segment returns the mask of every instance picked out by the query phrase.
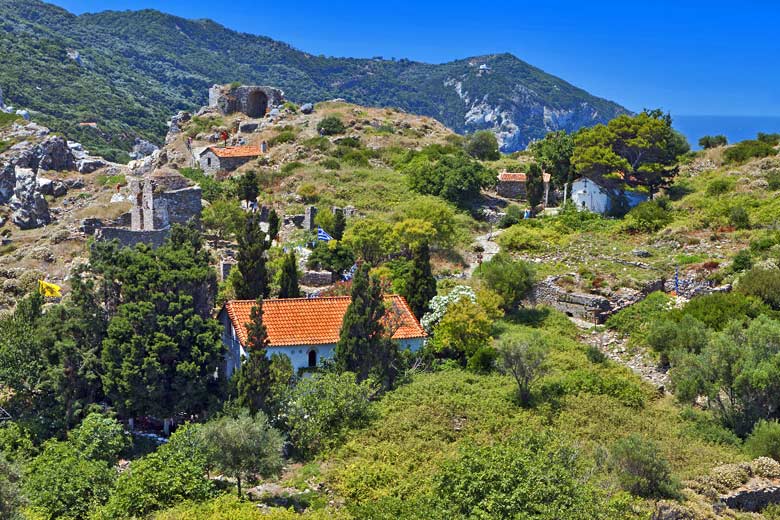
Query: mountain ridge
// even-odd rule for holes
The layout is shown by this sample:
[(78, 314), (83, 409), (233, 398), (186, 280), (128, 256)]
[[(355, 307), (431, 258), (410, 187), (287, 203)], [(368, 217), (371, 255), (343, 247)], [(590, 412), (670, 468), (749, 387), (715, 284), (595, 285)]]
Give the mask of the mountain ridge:
[[(289, 99), (297, 103), (338, 98), (368, 106), (395, 106), (414, 113), (434, 117), (461, 134), (487, 128), (496, 132), (505, 151), (519, 150), (551, 130), (572, 130), (606, 121), (627, 110), (613, 102), (598, 98), (507, 53), (470, 57), (437, 65), (404, 59), (396, 60), (318, 56), (267, 37), (234, 31), (210, 19), (189, 20), (151, 9), (135, 11), (107, 11), (77, 15), (42, 1), (1, 0), (0, 5), (3, 33), (0, 37), (0, 85), (9, 100), (42, 115), (45, 124), (87, 143), (125, 150), (135, 135), (161, 142), (167, 119), (179, 109), (191, 109), (204, 103), (208, 87), (215, 83), (239, 82), (272, 85), (283, 89)], [(75, 125), (90, 118), (98, 122), (107, 135), (93, 137)], [(54, 72), (65, 75), (53, 81)], [(51, 91), (48, 96), (35, 89)]]

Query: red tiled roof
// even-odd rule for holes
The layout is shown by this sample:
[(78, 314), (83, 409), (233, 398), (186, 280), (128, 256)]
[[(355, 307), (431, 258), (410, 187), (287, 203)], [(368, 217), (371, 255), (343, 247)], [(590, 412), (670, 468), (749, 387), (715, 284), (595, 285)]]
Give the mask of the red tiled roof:
[[(263, 301), (263, 321), (267, 329), (270, 346), (311, 345), (338, 343), (343, 318), (352, 298), (348, 296), (333, 297), (277, 299), (271, 299)], [(396, 329), (392, 339), (403, 339), (424, 338), (426, 334), (417, 320), (403, 297), (396, 295), (384, 297), (389, 310), (386, 315), (394, 316), (391, 320)], [(242, 345), (246, 345), (247, 337), (246, 325), (250, 322), (251, 309), (255, 304), (255, 300), (230, 300), (224, 306)]]
[(504, 182), (526, 182), (526, 173), (513, 173), (504, 171), (499, 174), (498, 180)]
[(221, 158), (234, 157), (255, 157), (260, 155), (261, 151), (259, 146), (240, 146), (224, 147), (212, 146), (207, 149), (212, 151), (216, 156)]

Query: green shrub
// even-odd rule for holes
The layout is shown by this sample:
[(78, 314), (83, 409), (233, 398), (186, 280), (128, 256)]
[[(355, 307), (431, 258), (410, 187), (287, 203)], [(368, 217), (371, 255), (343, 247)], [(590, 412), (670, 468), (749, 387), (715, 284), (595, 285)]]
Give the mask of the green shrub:
[(607, 359), (606, 355), (597, 347), (593, 345), (588, 345), (585, 352), (588, 359), (591, 363), (597, 364), (606, 363)]
[(747, 212), (744, 207), (740, 206), (736, 206), (731, 208), (729, 212), (729, 224), (738, 229), (750, 229), (750, 221), (749, 216)]
[(494, 369), (498, 353), (494, 348), (486, 346), (478, 349), (467, 361), (467, 368), (471, 371), (477, 373), (484, 374), (488, 373)]
[(324, 136), (342, 134), (346, 129), (345, 125), (338, 116), (331, 115), (325, 117), (317, 124), (316, 128), (319, 133)]
[(767, 172), (766, 177), (769, 189), (775, 191), (780, 190), (780, 170), (777, 169)]
[(310, 149), (324, 152), (331, 148), (332, 144), (329, 139), (323, 136), (318, 136), (306, 140), (303, 143), (304, 146)]
[(769, 421), (761, 420), (755, 426), (752, 432), (745, 442), (745, 449), (750, 456), (754, 458), (761, 457), (770, 457), (776, 460), (780, 461), (780, 423), (775, 420)]
[(742, 272), (747, 270), (751, 268), (753, 264), (752, 256), (749, 249), (743, 249), (738, 252), (732, 259), (732, 264), (731, 268), (733, 272)]
[(761, 158), (769, 156), (776, 155), (776, 151), (772, 145), (766, 142), (757, 140), (747, 140), (736, 144), (724, 151), (724, 159), (729, 163), (742, 163), (754, 158)]
[(361, 143), (359, 137), (345, 137), (334, 140), (337, 146), (342, 146), (350, 148), (361, 148)]
[(733, 188), (733, 184), (729, 179), (723, 178), (719, 178), (713, 180), (708, 183), (706, 190), (706, 194), (709, 196), (716, 196), (721, 195), (728, 192)]
[(321, 160), (319, 164), (328, 170), (339, 170), (341, 167), (339, 160), (334, 158), (326, 158)]
[(342, 156), (342, 161), (347, 164), (352, 166), (359, 167), (367, 167), (369, 163), (368, 159), (365, 154), (358, 150), (350, 150)]
[(615, 473), (622, 488), (635, 495), (645, 498), (672, 498), (678, 496), (679, 484), (672, 479), (670, 464), (661, 454), (658, 445), (652, 440), (643, 438), (635, 433), (613, 444), (610, 455), (610, 466)]
[(523, 215), (524, 211), (521, 207), (515, 204), (508, 205), (508, 207), (505, 215), (499, 220), (498, 226), (503, 229), (507, 228), (518, 223), (523, 219)]
[(88, 414), (76, 429), (70, 432), (69, 439), (82, 455), (90, 459), (106, 461), (113, 464), (117, 461), (120, 453), (130, 446), (130, 440), (122, 425), (113, 418), (97, 413)]
[(669, 211), (663, 207), (658, 201), (646, 201), (631, 209), (625, 217), (624, 225), (624, 229), (630, 232), (655, 232), (663, 228), (671, 221), (672, 217)]
[(295, 171), (305, 166), (302, 162), (297, 161), (293, 161), (285, 164), (281, 168), (281, 172), (285, 175), (290, 175)]
[(775, 310), (780, 310), (780, 269), (772, 269), (768, 268), (754, 267), (740, 278), (737, 291), (748, 296), (753, 296), (758, 298)]
[(297, 190), (298, 195), (303, 198), (304, 202), (310, 203), (316, 201), (318, 198), (318, 191), (315, 185), (310, 183), (304, 183), (299, 186)]
[(480, 160), (493, 161), (500, 159), (500, 154), (496, 135), (492, 131), (486, 130), (480, 130), (468, 137), (465, 148), (468, 154)]
[(21, 119), (21, 116), (15, 114), (11, 114), (3, 112), (0, 112), (0, 129), (9, 126), (16, 121)]
[(670, 299), (664, 292), (654, 292), (638, 303), (630, 306), (609, 317), (606, 323), (607, 327), (627, 335), (632, 335), (636, 333), (646, 332), (649, 324), (657, 320), (661, 317), (668, 311), (670, 303)]
[(722, 135), (711, 136), (707, 135), (700, 138), (698, 142), (701, 147), (705, 149), (708, 149), (727, 145), (728, 142), (726, 136)]
[(293, 131), (286, 130), (280, 132), (274, 136), (268, 139), (268, 145), (273, 147), (274, 146), (285, 143), (294, 142), (296, 138), (296, 133)]
[(283, 108), (288, 110), (293, 113), (297, 113), (299, 109), (298, 105), (290, 101), (286, 101), (283, 105)]
[(508, 312), (514, 311), (524, 296), (531, 288), (534, 282), (534, 271), (531, 265), (521, 260), (514, 260), (506, 253), (502, 252), (494, 256), (488, 261), (481, 264), (475, 271), (476, 278), (485, 284), (487, 288), (501, 296), (503, 309)]
[(769, 308), (756, 298), (746, 296), (736, 292), (728, 293), (715, 293), (694, 298), (689, 301), (682, 309), (674, 312), (689, 315), (701, 322), (707, 327), (714, 330), (720, 331), (732, 320), (746, 322), (758, 316), (769, 312)]
[(766, 143), (772, 146), (777, 146), (780, 142), (780, 133), (767, 133), (759, 132), (757, 135), (757, 140), (761, 142)]

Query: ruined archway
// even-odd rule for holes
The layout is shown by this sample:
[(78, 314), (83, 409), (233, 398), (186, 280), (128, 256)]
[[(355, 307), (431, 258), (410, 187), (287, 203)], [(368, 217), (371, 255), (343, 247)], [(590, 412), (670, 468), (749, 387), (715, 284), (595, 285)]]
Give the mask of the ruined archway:
[(265, 115), (268, 104), (268, 98), (264, 92), (257, 90), (259, 91), (254, 91), (248, 94), (246, 101), (246, 107), (245, 114), (251, 117), (262, 117)]

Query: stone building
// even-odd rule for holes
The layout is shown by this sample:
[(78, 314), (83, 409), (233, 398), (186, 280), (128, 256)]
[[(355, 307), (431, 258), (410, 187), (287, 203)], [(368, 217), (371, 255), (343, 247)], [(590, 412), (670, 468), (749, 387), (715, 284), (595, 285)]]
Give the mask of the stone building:
[(649, 199), (649, 193), (631, 187), (620, 181), (612, 181), (601, 178), (592, 178), (582, 177), (572, 182), (571, 199), (577, 208), (601, 214), (622, 214), (639, 204)]
[(213, 85), (209, 90), (209, 106), (216, 108), (224, 115), (239, 112), (253, 118), (263, 118), (270, 109), (281, 106), (284, 102), (284, 93), (279, 89), (266, 86), (251, 86)]
[(213, 175), (232, 171), (244, 164), (258, 157), (263, 153), (260, 146), (236, 146), (228, 147), (212, 146), (203, 150), (199, 156), (199, 163), (200, 167), (205, 173)]
[(506, 198), (517, 199), (526, 198), (526, 173), (512, 173), (505, 170), (498, 175), (498, 181), (496, 186), (496, 190), (499, 195)]

